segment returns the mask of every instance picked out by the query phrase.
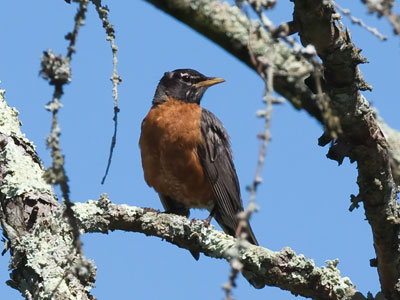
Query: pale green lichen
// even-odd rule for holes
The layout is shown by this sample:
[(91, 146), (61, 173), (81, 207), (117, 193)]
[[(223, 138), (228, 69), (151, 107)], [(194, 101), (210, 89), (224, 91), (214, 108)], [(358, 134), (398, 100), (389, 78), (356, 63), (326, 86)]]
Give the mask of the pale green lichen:
[(354, 286), (351, 281), (348, 277), (341, 277), (339, 269), (338, 270), (337, 266), (340, 260), (337, 259), (333, 260), (326, 260), (327, 267), (321, 267), (321, 285), (330, 285), (335, 293), (336, 294), (342, 296), (350, 296), (355, 293)]
[(16, 146), (13, 140), (9, 139), (8, 143), (0, 153), (0, 160), (4, 162), (3, 167), (4, 176), (0, 190), (8, 198), (12, 198), (27, 193), (36, 191), (42, 193), (46, 193), (52, 196), (52, 190), (49, 184), (47, 184), (43, 178), (43, 170), (40, 165), (32, 160), (32, 157), (27, 155), (23, 148)]
[(235, 239), (219, 231), (215, 230), (214, 226), (210, 225), (208, 226), (204, 226), (203, 227), (201, 223), (200, 234), (202, 238), (201, 242), (207, 249), (209, 256), (219, 258), (225, 258), (225, 259), (229, 258), (229, 253), (228, 255), (227, 250), (235, 246)]
[(286, 247), (280, 251), (289, 257), (290, 257), (290, 260), (288, 264), (289, 268), (295, 270), (302, 270), (300, 271), (292, 272), (288, 275), (297, 282), (305, 283), (310, 280), (308, 275), (316, 268), (315, 265), (314, 261), (312, 259), (308, 259), (302, 254), (297, 255), (291, 248), (287, 247)]
[[(277, 272), (279, 282), (272, 284), (283, 288), (288, 283), (294, 283), (299, 286), (308, 287), (312, 281), (319, 287), (320, 285), (339, 296), (338, 299), (344, 299), (351, 296), (355, 293), (355, 288), (347, 277), (342, 278), (336, 267), (338, 260), (328, 261), (327, 267), (318, 268), (312, 259), (308, 259), (303, 255), (297, 255), (292, 249), (287, 247), (277, 252), (258, 246), (250, 245), (247, 241), (242, 242), (220, 231), (215, 230), (213, 226), (205, 226), (202, 221), (191, 221), (184, 217), (172, 214), (166, 214), (149, 211), (143, 208), (125, 205), (118, 205), (110, 203), (107, 197), (106, 202), (90, 200), (86, 203), (77, 203), (74, 207), (76, 216), (89, 232), (97, 232), (99, 228), (108, 228), (109, 216), (117, 221), (126, 216), (125, 222), (121, 228), (115, 227), (112, 228), (127, 230), (126, 226), (130, 221), (134, 227), (131, 231), (137, 231), (167, 239), (179, 246), (182, 237), (193, 242), (205, 255), (230, 261), (234, 255), (239, 258), (245, 268), (241, 272), (255, 287), (262, 287), (266, 284), (271, 284), (268, 280), (271, 272)], [(189, 239), (186, 238), (189, 232)], [(315, 282), (315, 278), (320, 280)]]
[[(45, 228), (41, 226), (36, 226), (32, 235), (28, 235), (21, 238), (20, 243), (17, 248), (21, 248), (21, 252), (29, 248), (29, 251), (25, 251), (27, 258), (27, 266), (31, 267), (43, 280), (46, 284), (39, 283), (40, 291), (40, 295), (42, 299), (51, 294), (56, 288), (58, 285), (57, 292), (64, 294), (68, 292), (68, 288), (64, 280), (62, 280), (67, 270), (63, 270), (60, 266), (65, 266), (66, 259), (70, 254), (72, 247), (66, 247), (66, 243), (72, 245), (72, 238), (70, 234), (65, 232), (61, 233), (66, 227), (59, 223), (50, 227), (58, 232), (49, 233), (49, 227)], [(52, 222), (57, 222), (55, 218)]]
[(98, 201), (93, 200), (89, 200), (85, 203), (75, 202), (73, 206), (74, 213), (75, 213), (77, 218), (80, 219), (86, 219), (84, 220), (90, 219), (90, 216), (94, 216), (94, 215), (103, 213), (103, 209), (98, 206)]
[[(77, 286), (81, 284), (75, 276), (68, 276), (68, 274), (74, 272), (74, 266), (77, 265), (79, 256), (73, 246), (73, 235), (72, 237), (70, 226), (62, 216), (62, 212), (58, 212), (49, 220), (50, 224), (38, 223), (34, 226), (32, 234), (21, 237), (18, 245), (16, 245), (16, 250), (26, 253), (27, 264), (41, 279), (38, 283), (39, 292), (38, 299), (47, 299), (50, 295), (63, 299), (86, 299), (85, 295)], [(31, 283), (27, 283), (25, 289), (29, 289)], [(93, 265), (93, 261), (88, 263)], [(90, 285), (85, 288), (90, 288)]]
[[(35, 192), (46, 193), (52, 195), (52, 188), (47, 184), (43, 178), (43, 169), (40, 163), (34, 161), (30, 155), (28, 155), (24, 148), (15, 144), (14, 139), (8, 137), (7, 141), (7, 145), (1, 149), (0, 156), (0, 161), (2, 161), (3, 172), (4, 176), (0, 190), (8, 198), (12, 198), (27, 193)], [(23, 140), (24, 143), (34, 149), (34, 145), (20, 132), (20, 123), (18, 119), (18, 111), (14, 108), (9, 107), (5, 101), (4, 96), (4, 90), (0, 90), (0, 133), (1, 133), (9, 137), (15, 137)]]
[(134, 207), (124, 204), (121, 205), (121, 206), (128, 216), (132, 217), (138, 215), (138, 213), (142, 213), (143, 209), (141, 208)]
[(251, 248), (247, 250), (241, 255), (241, 259), (244, 260), (252, 261), (254, 265), (258, 268), (259, 268), (261, 273), (265, 273), (267, 270), (263, 267), (263, 262), (268, 261), (276, 257), (276, 252), (273, 251), (265, 248), (259, 247), (251, 247)]
[[(90, 228), (94, 231), (107, 232), (108, 230), (107, 225), (108, 227), (108, 222), (104, 221), (105, 222), (100, 222), (92, 216), (100, 215), (104, 213), (104, 208), (100, 207), (100, 201), (88, 200), (87, 203), (83, 203), (75, 202), (71, 209), (73, 209), (75, 218), (79, 220), (85, 220), (85, 226)], [(81, 233), (84, 233), (84, 229), (81, 229)]]
[(5, 101), (5, 90), (1, 89), (0, 90), (0, 132), (6, 135), (15, 135), (21, 137), (26, 137), (21, 133), (20, 128), (21, 124), (19, 120), (18, 121), (18, 116), (19, 112), (14, 108), (13, 107), (9, 107)]

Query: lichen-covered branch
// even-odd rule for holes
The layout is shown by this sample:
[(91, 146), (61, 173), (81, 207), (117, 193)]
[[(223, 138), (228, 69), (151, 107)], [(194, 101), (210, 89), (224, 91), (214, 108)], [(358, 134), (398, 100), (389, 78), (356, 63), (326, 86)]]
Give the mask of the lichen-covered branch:
[[(10, 267), (11, 271), (10, 280), (6, 283), (12, 287), (19, 290), (26, 299), (90, 299), (89, 291), (94, 282), (95, 268), (78, 253), (73, 245), (73, 237), (69, 223), (63, 216), (63, 207), (58, 203), (50, 185), (43, 179), (44, 169), (35, 151), (35, 146), (21, 133), (17, 110), (8, 106), (4, 98), (4, 90), (0, 90), (0, 218), (4, 236), (8, 239), (8, 249), (11, 255)], [(87, 266), (79, 270), (72, 269), (68, 266), (75, 266), (78, 260), (80, 266)]]
[(345, 157), (357, 162), (359, 193), (358, 197), (353, 197), (353, 201), (362, 201), (364, 205), (366, 216), (371, 226), (377, 260), (377, 267), (382, 290), (387, 299), (400, 299), (400, 291), (399, 281), (400, 275), (400, 229), (399, 206), (397, 202), (397, 188), (392, 175), (391, 164), (390, 147), (375, 117), (374, 111), (370, 108), (367, 100), (358, 91), (370, 88), (368, 84), (364, 81), (357, 65), (366, 61), (360, 54), (360, 50), (353, 43), (348, 30), (342, 31), (336, 23), (337, 15), (333, 1), (313, 0), (291, 0), (295, 3), (294, 18), (303, 45), (313, 44), (316, 48), (324, 66), (324, 92), (330, 96), (330, 105), (334, 113), (340, 120), (342, 132), (337, 139), (331, 140), (328, 133), (319, 140), (322, 146), (332, 141), (328, 157), (341, 163)]
[[(207, 256), (229, 260), (229, 249), (235, 248), (236, 239), (220, 231), (215, 230), (212, 225), (207, 226), (201, 221), (191, 221), (184, 217), (172, 214), (162, 213), (149, 209), (125, 205), (117, 205), (110, 202), (105, 194), (99, 201), (89, 201), (85, 203), (77, 203), (74, 207), (75, 215), (79, 221), (82, 228), (87, 232), (100, 232), (105, 233), (109, 231), (120, 230), (145, 233), (144, 234), (159, 237), (182, 248), (203, 253)], [(340, 277), (340, 273), (336, 267), (338, 261), (327, 261), (327, 267), (316, 267), (313, 261), (297, 254), (289, 248), (285, 248), (278, 253), (259, 246), (254, 246), (247, 243), (247, 249), (240, 249), (239, 257), (243, 265), (243, 275), (254, 284), (261, 288), (266, 285), (276, 286), (289, 291), (296, 295), (300, 295), (317, 299), (349, 299), (356, 294), (356, 289), (348, 277)]]

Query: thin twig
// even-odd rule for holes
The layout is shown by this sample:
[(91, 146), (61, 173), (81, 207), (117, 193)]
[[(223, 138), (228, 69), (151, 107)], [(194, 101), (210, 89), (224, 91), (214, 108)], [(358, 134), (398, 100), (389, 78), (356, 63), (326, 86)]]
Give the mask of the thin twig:
[(104, 184), (106, 177), (107, 177), (112, 160), (113, 153), (116, 143), (117, 132), (118, 126), (118, 114), (120, 110), (118, 106), (118, 86), (122, 81), (121, 77), (117, 74), (117, 61), (118, 63), (117, 54), (118, 48), (115, 43), (115, 31), (113, 27), (108, 18), (109, 10), (106, 6), (101, 6), (101, 0), (90, 0), (96, 7), (97, 12), (99, 17), (102, 21), (103, 27), (105, 30), (107, 35), (107, 39), (110, 43), (113, 59), (113, 71), (112, 75), (110, 79), (112, 81), (113, 87), (112, 92), (113, 90), (114, 117), (113, 115), (114, 126), (114, 130), (112, 138), (108, 160), (106, 170), (101, 182), (101, 184)]
[(395, 14), (392, 10), (395, 3), (395, 1), (393, 0), (376, 1), (366, 0), (361, 0), (367, 7), (370, 14), (374, 13), (375, 11), (377, 14), (378, 18), (385, 16), (393, 27), (393, 30), (396, 35), (400, 35), (400, 16), (399, 14)]
[(88, 0), (81, 0), (77, 2), (81, 3), (80, 4), (78, 11), (74, 18), (75, 22), (73, 31), (69, 33), (65, 36), (66, 39), (70, 41), (69, 45), (67, 49), (67, 53), (66, 57), (70, 60), (72, 59), (72, 54), (75, 53), (75, 47), (76, 41), (80, 27), (84, 24), (85, 17), (87, 10), (87, 8)]
[(257, 112), (257, 115), (264, 118), (265, 120), (263, 133), (259, 134), (258, 137), (262, 142), (257, 162), (257, 166), (253, 182), (249, 189), (250, 192), (249, 205), (255, 205), (255, 201), (257, 188), (262, 181), (261, 173), (263, 168), (268, 146), (271, 136), (270, 127), (271, 125), (272, 107), (275, 97), (273, 93), (273, 65), (267, 67), (266, 74), (267, 72), (267, 77), (265, 78), (266, 86), (264, 95), (263, 99), (266, 104), (266, 109)]
[(70, 63), (73, 53), (75, 53), (75, 44), (80, 27), (83, 25), (87, 9), (88, 0), (82, 0), (75, 17), (74, 30), (66, 35), (66, 39), (70, 41), (67, 51), (66, 59), (60, 56), (56, 57), (52, 52), (46, 52), (42, 61), (42, 68), (41, 73), (44, 78), (50, 80), (50, 84), (54, 85), (55, 89), (52, 100), (46, 107), (52, 114), (52, 121), (51, 132), (47, 139), (47, 147), (51, 149), (52, 163), (52, 167), (48, 168), (46, 172), (46, 177), (49, 183), (56, 185), (60, 185), (63, 200), (66, 206), (65, 214), (69, 220), (73, 234), (73, 244), (80, 253), (82, 244), (79, 239), (79, 230), (72, 209), (72, 205), (69, 195), (70, 190), (68, 182), (68, 178), (66, 174), (64, 156), (62, 155), (59, 138), (61, 133), (57, 118), (59, 110), (62, 106), (60, 99), (63, 94), (63, 86), (71, 81)]
[[(52, 166), (47, 169), (45, 173), (46, 181), (52, 184), (60, 186), (65, 207), (64, 215), (66, 216), (71, 227), (73, 239), (72, 245), (79, 255), (79, 263), (75, 266), (70, 265), (70, 268), (66, 269), (66, 274), (73, 268), (75, 272), (82, 268), (86, 269), (90, 268), (89, 264), (83, 260), (82, 244), (80, 237), (79, 227), (72, 208), (74, 206), (69, 197), (70, 190), (68, 182), (68, 178), (66, 174), (64, 156), (61, 151), (60, 140), (61, 131), (58, 122), (58, 113), (62, 106), (60, 100), (63, 94), (63, 86), (71, 81), (71, 75), (70, 62), (75, 51), (75, 44), (80, 27), (83, 25), (87, 9), (88, 0), (81, 0), (79, 3), (79, 8), (75, 16), (75, 22), (73, 31), (67, 34), (65, 38), (70, 41), (67, 49), (67, 53), (66, 57), (56, 56), (50, 51), (44, 52), (42, 59), (41, 70), (40, 72), (43, 78), (49, 80), (49, 83), (55, 87), (52, 100), (46, 105), (46, 109), (52, 113), (52, 123), (50, 133), (46, 140), (47, 146), (51, 152)], [(72, 264), (72, 259), (69, 260)]]
[[(250, 192), (249, 204), (243, 212), (238, 215), (239, 223), (236, 234), (238, 238), (235, 247), (229, 255), (232, 257), (230, 261), (231, 269), (228, 282), (223, 285), (223, 289), (225, 292), (225, 300), (233, 300), (232, 288), (236, 286), (236, 279), (243, 266), (240, 262), (238, 255), (245, 246), (243, 242), (246, 238), (246, 232), (243, 227), (247, 226), (252, 213), (259, 209), (255, 203), (256, 193), (258, 185), (262, 182), (261, 174), (265, 159), (268, 144), (270, 140), (270, 125), (273, 99), (275, 99), (273, 92), (273, 78), (274, 74), (273, 69), (273, 63), (270, 63), (267, 67), (257, 59), (251, 46), (251, 38), (253, 29), (250, 24), (248, 31), (249, 30), (248, 50), (250, 58), (257, 71), (266, 83), (266, 87), (264, 96), (264, 100), (266, 104), (266, 108), (261, 115), (265, 118), (265, 124), (263, 133), (258, 135), (258, 136), (263, 142), (260, 149), (255, 176), (251, 186), (247, 187)], [(250, 19), (247, 7), (243, 8), (241, 1), (236, 1), (237, 6), (242, 7), (247, 18)], [(260, 4), (253, 1), (253, 5), (257, 5)], [(261, 116), (259, 110), (258, 115)]]
[(357, 18), (352, 15), (349, 9), (342, 8), (341, 6), (336, 3), (335, 2), (335, 7), (346, 16), (350, 19), (353, 24), (357, 24), (361, 26), (363, 28), (370, 32), (382, 41), (388, 40), (387, 39), (387, 37), (382, 34), (375, 28), (369, 26), (364, 23), (362, 19)]

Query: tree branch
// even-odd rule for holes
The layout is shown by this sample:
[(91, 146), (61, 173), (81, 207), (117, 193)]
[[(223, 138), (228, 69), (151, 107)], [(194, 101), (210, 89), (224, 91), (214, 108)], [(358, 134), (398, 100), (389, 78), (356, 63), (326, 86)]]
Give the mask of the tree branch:
[[(120, 230), (143, 233), (149, 235), (158, 237), (178, 246), (192, 251), (201, 252), (208, 256), (230, 261), (229, 250), (236, 248), (236, 239), (220, 231), (215, 230), (212, 225), (207, 226), (201, 221), (191, 221), (184, 217), (172, 214), (161, 213), (155, 210), (125, 205), (117, 205), (110, 202), (105, 194), (98, 202), (90, 200), (85, 203), (76, 203), (74, 207), (75, 214), (85, 232), (100, 232), (105, 233), (109, 231)], [(336, 267), (338, 261), (327, 261), (328, 266), (319, 268), (315, 266), (313, 261), (295, 253), (291, 248), (285, 248), (281, 251), (275, 252), (265, 248), (246, 243), (246, 249), (241, 250), (239, 257), (244, 266), (242, 271), (244, 276), (250, 281), (257, 284), (260, 288), (266, 285), (275, 286), (289, 291), (294, 294), (317, 299), (350, 299), (357, 291), (349, 278), (340, 276), (340, 272)]]
[[(63, 217), (64, 207), (58, 203), (50, 185), (43, 179), (44, 169), (35, 151), (35, 146), (21, 133), (17, 110), (8, 106), (4, 98), (4, 90), (0, 90), (0, 218), (4, 236), (8, 239), (8, 245), (11, 256), (10, 268), (12, 271), (7, 285), (19, 290), (26, 299), (87, 299), (91, 298), (89, 291), (94, 282), (95, 268), (78, 253), (73, 245), (73, 237), (68, 220)], [(77, 270), (76, 266), (81, 266)]]

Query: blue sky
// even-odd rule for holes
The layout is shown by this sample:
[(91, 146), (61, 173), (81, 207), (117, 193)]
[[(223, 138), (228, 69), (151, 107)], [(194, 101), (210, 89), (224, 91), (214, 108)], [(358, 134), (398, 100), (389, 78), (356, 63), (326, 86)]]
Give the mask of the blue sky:
[[(235, 162), (245, 203), (249, 196), (244, 187), (253, 180), (259, 144), (256, 135), (262, 131), (263, 122), (255, 117), (255, 112), (262, 107), (263, 82), (253, 71), (219, 47), (144, 1), (109, 1), (110, 18), (116, 29), (119, 60), (118, 69), (123, 81), (119, 88), (119, 130), (113, 162), (105, 185), (100, 184), (105, 168), (113, 128), (112, 117), (113, 110), (110, 78), (112, 70), (111, 52), (93, 5), (89, 6), (87, 19), (79, 34), (76, 53), (72, 61), (72, 82), (66, 87), (60, 119), (62, 132), (61, 142), (71, 187), (72, 201), (96, 200), (105, 191), (113, 202), (162, 209), (156, 193), (146, 185), (143, 179), (138, 142), (141, 121), (149, 109), (157, 83), (164, 72), (178, 68), (193, 68), (209, 76), (218, 76), (226, 79), (225, 83), (208, 89), (201, 104), (220, 118), (231, 136)], [(318, 266), (325, 265), (325, 260), (339, 258), (339, 268), (344, 276), (349, 276), (360, 291), (376, 293), (379, 289), (376, 269), (369, 267), (369, 260), (374, 257), (371, 233), (362, 208), (349, 213), (350, 194), (358, 194), (356, 165), (345, 161), (341, 167), (325, 157), (328, 149), (319, 147), (316, 140), (322, 133), (321, 126), (304, 112), (295, 111), (289, 103), (273, 107), (272, 140), (269, 146), (261, 185), (256, 200), (260, 208), (250, 222), (261, 245), (273, 250), (289, 246), (297, 253), (313, 259)], [(95, 260), (98, 269), (96, 287), (92, 292), (100, 299), (158, 299), (162, 298), (185, 299), (222, 299), (224, 295), (221, 286), (228, 278), (229, 266), (225, 261), (202, 257), (196, 262), (188, 252), (158, 239), (135, 233), (113, 232), (108, 234), (87, 234), (82, 237), (85, 255)], [(63, 36), (72, 29), (77, 5), (58, 1), (38, 1), (1, 1), (2, 46), (0, 50), (0, 78), (8, 103), (19, 110), (24, 132), (36, 145), (39, 155), (47, 167), (50, 161), (44, 140), (50, 129), (50, 114), (44, 108), (54, 90), (38, 76), (41, 53), (50, 48), (57, 54), (65, 54), (67, 43)], [(356, 1), (337, 1), (343, 6), (347, 6), (367, 23), (378, 28), (390, 38), (383, 43), (360, 27), (349, 25), (353, 40), (371, 63), (360, 66), (365, 78), (375, 89), (365, 94), (390, 126), (399, 129), (398, 113), (400, 106), (398, 99), (393, 97), (397, 81), (395, 72), (399, 67), (399, 39), (393, 36), (387, 22), (365, 14), (366, 9)], [(234, 293), (235, 299), (295, 299), (290, 293), (271, 287), (256, 291), (240, 276)], [(9, 257), (8, 253), (0, 259), (0, 293), (3, 299), (21, 299), (19, 293), (5, 285)], [(281, 0), (271, 17), (276, 23), (291, 20), (292, 2)], [(207, 212), (193, 211), (191, 216), (206, 217)]]

